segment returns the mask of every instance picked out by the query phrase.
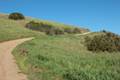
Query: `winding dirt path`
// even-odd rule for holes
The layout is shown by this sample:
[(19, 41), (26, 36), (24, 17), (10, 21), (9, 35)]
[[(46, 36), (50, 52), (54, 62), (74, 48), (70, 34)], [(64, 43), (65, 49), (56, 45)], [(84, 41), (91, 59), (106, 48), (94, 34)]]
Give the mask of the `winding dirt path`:
[(20, 72), (20, 71), (15, 61), (14, 57), (11, 53), (14, 48), (18, 45), (26, 41), (33, 39), (34, 38), (24, 38), (26, 39), (21, 39), (9, 41), (1, 43), (0, 44), (0, 80), (27, 80), (27, 76), (21, 73)]
[(76, 35), (76, 36), (80, 36), (90, 34), (94, 32), (85, 32), (87, 33), (77, 34)]

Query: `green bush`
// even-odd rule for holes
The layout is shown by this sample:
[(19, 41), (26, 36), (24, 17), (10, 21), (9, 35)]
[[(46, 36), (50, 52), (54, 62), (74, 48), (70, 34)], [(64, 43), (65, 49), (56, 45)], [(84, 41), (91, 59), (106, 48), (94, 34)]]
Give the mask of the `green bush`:
[(73, 31), (73, 33), (81, 33), (82, 32), (80, 28), (74, 28)]
[(45, 25), (45, 24), (32, 21), (28, 23), (27, 22), (26, 27), (30, 29), (39, 31), (44, 32), (52, 28), (51, 27), (50, 25)]
[(86, 46), (89, 51), (102, 51), (102, 52), (106, 51), (111, 52), (120, 51), (120, 36), (119, 36), (115, 34), (110, 32), (106, 32), (105, 34), (99, 35), (92, 37), (93, 38), (87, 37), (85, 38), (85, 42)]
[(16, 12), (15, 13), (11, 13), (8, 18), (10, 19), (17, 20), (21, 20), (25, 19), (24, 15), (20, 13)]
[(102, 30), (101, 32), (106, 33), (107, 31), (106, 30)]
[(59, 28), (55, 28), (57, 29), (54, 29), (56, 35), (63, 34), (64, 34), (64, 30)]
[(32, 21), (26, 24), (26, 26), (27, 28), (38, 31), (44, 32), (48, 35), (59, 35), (64, 34), (64, 30), (63, 30), (59, 28), (53, 27), (55, 26), (50, 25), (40, 22), (39, 23), (37, 22)]
[(69, 34), (73, 33), (73, 28), (66, 27), (65, 29), (64, 27), (64, 32)]
[[(61, 35), (67, 33), (67, 34), (71, 34), (82, 33), (82, 30), (80, 28), (74, 27), (76, 28), (66, 27), (58, 27), (48, 24), (42, 22), (38, 22), (30, 21), (30, 22), (26, 24), (26, 27), (30, 29), (43, 32), (47, 34), (48, 35)], [(83, 28), (83, 30), (84, 30), (84, 29)]]
[(77, 27), (73, 28), (67, 27), (65, 29), (64, 27), (64, 32), (70, 34), (79, 34), (85, 32), (89, 32), (85, 29), (81, 29)]
[(60, 35), (64, 34), (64, 31), (62, 29), (56, 28), (52, 28), (50, 29), (46, 31), (45, 31), (47, 35)]

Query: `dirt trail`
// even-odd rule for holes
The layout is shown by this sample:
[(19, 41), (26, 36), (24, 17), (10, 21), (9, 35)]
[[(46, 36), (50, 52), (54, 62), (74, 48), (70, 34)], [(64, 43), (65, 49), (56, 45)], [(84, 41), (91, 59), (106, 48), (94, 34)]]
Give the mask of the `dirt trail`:
[(76, 36), (80, 36), (90, 34), (94, 32), (85, 32), (87, 33), (77, 34), (76, 35)]
[(14, 57), (11, 53), (14, 48), (18, 45), (26, 41), (33, 39), (34, 38), (24, 38), (26, 39), (21, 39), (9, 41), (1, 43), (0, 44), (0, 80), (27, 80), (27, 79), (26, 75), (25, 75), (21, 73), (20, 72), (20, 71), (15, 61)]

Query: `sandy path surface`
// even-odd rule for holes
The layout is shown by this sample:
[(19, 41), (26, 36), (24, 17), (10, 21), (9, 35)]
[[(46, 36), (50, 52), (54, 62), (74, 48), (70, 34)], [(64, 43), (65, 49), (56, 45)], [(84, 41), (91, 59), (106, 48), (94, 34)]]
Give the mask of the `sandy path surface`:
[(11, 53), (14, 48), (18, 45), (26, 41), (33, 39), (34, 38), (24, 38), (26, 39), (21, 39), (9, 41), (1, 43), (0, 44), (0, 80), (27, 80), (27, 76), (21, 73), (20, 72), (20, 71), (15, 61), (14, 57)]
[(94, 32), (85, 32), (87, 33), (77, 34), (76, 35), (76, 36), (80, 36), (90, 34)]

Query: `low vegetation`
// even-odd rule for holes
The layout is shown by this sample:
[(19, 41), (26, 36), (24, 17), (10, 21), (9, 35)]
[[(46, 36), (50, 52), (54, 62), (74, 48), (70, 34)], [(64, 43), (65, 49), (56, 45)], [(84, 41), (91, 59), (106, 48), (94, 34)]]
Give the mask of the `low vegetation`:
[(34, 35), (34, 37), (38, 35), (42, 36), (44, 34), (40, 33), (38, 34), (37, 32), (29, 30), (24, 27), (24, 23), (25, 25), (27, 21), (18, 21), (10, 20), (5, 18), (4, 20), (4, 18), (0, 18), (0, 42), (10, 40), (16, 39), (29, 37), (33, 37)]
[[(84, 36), (77, 37), (72, 35), (67, 36), (63, 35), (64, 36), (50, 36), (42, 38), (37, 38), (33, 40), (23, 44), (17, 47), (13, 52), (14, 56), (15, 55), (17, 62), (24, 73), (28, 74), (28, 76), (29, 80), (120, 80), (120, 75), (119, 77), (120, 71), (120, 54), (115, 52), (110, 54), (107, 52), (101, 52), (93, 53), (86, 50), (86, 48), (83, 43), (84, 41)], [(25, 50), (27, 51), (22, 51)]]
[(110, 32), (104, 31), (102, 32), (105, 34), (97, 35), (95, 36), (91, 38), (92, 37), (86, 37), (85, 40), (86, 46), (89, 51), (95, 51), (93, 52), (98, 51), (96, 52), (100, 51), (105, 52), (105, 51), (112, 52), (120, 51), (120, 36)]
[(53, 25), (45, 24), (41, 22), (37, 23), (39, 22), (30, 21), (32, 22), (30, 22), (27, 24), (26, 25), (27, 28), (38, 31), (44, 32), (49, 35), (57, 35), (64, 34), (64, 30), (63, 32), (62, 28), (51, 26)]
[[(28, 79), (31, 80), (120, 80), (120, 75), (119, 77), (120, 71), (120, 52), (118, 51), (120, 46), (119, 41), (119, 36), (115, 34), (104, 31), (99, 33), (94, 33), (88, 34), (88, 38), (84, 39), (85, 36), (86, 38), (86, 35), (76, 36), (73, 34), (78, 33), (82, 33), (88, 31), (87, 29), (78, 28), (71, 26), (57, 23), (48, 21), (38, 20), (31, 18), (27, 18), (24, 20), (14, 20), (8, 19), (9, 15), (5, 16), (4, 15), (0, 16), (0, 41), (12, 40), (14, 39), (34, 36), (36, 38), (31, 41), (26, 42), (16, 47), (14, 51), (13, 52), (13, 56), (14, 54), (17, 63), (22, 71), (28, 75)], [(45, 34), (54, 35), (52, 36), (48, 36), (43, 34), (42, 32), (47, 33)], [(93, 47), (89, 52), (89, 47), (88, 46)], [(95, 44), (99, 44), (99, 49)], [(104, 48), (100, 47), (101, 46), (105, 45), (104, 46), (106, 47)], [(84, 45), (85, 43), (84, 44), (85, 40), (87, 46)], [(31, 30), (26, 28), (26, 27), (31, 28)], [(69, 35), (62, 35), (64, 34), (71, 34)], [(109, 50), (107, 46), (106, 45), (108, 45), (110, 49)], [(37, 31), (32, 31), (34, 30), (39, 30)], [(30, 21), (34, 21), (35, 22), (30, 22)], [(103, 45), (101, 45), (98, 42), (99, 42)], [(91, 43), (93, 40), (93, 44)], [(97, 47), (97, 51), (96, 49), (95, 47)]]
[(14, 20), (21, 20), (25, 19), (24, 15), (22, 13), (14, 12), (15, 13), (11, 13), (8, 18)]
[[(48, 21), (35, 19), (33, 18), (27, 17), (23, 20), (19, 20), (9, 19), (9, 16), (13, 14), (12, 13), (8, 15), (6, 14), (0, 14), (0, 42), (8, 40), (19, 39), (17, 38), (31, 37), (40, 36), (44, 35), (45, 37), (44, 33), (31, 30), (26, 28), (25, 26), (32, 21), (42, 23), (45, 25), (52, 26), (56, 27), (54, 28), (55, 30), (53, 32), (55, 33), (52, 33), (52, 30), (50, 31), (51, 30), (46, 31), (46, 35), (47, 34), (51, 35), (56, 34), (58, 35), (59, 34), (63, 34), (63, 28), (66, 27), (74, 28), (74, 26), (67, 25), (59, 23)], [(84, 30), (82, 27), (81, 30)]]
[(26, 26), (27, 28), (38, 31), (44, 32), (49, 35), (62, 35), (67, 33), (70, 34), (76, 34), (79, 33), (77, 34), (83, 33), (81, 32), (86, 30), (86, 32), (90, 31), (86, 29), (75, 28), (77, 27), (73, 28), (75, 27), (59, 27), (49, 24), (44, 23), (42, 22), (38, 22), (32, 21), (26, 24)]

